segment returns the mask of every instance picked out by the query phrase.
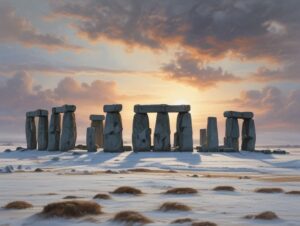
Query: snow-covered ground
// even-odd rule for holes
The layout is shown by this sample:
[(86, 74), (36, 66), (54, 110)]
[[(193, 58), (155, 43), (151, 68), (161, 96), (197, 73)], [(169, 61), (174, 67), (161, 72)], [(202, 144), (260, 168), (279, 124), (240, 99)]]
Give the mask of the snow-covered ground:
[[(24, 210), (0, 210), (0, 225), (52, 225), (115, 225), (110, 220), (118, 211), (127, 210), (137, 210), (152, 219), (154, 223), (148, 225), (167, 225), (172, 221), (179, 218), (189, 217), (199, 221), (211, 221), (221, 225), (300, 225), (300, 195), (276, 194), (262, 194), (254, 192), (255, 188), (268, 187), (279, 187), (286, 191), (300, 190), (300, 149), (285, 149), (291, 153), (287, 155), (271, 155), (245, 152), (237, 153), (141, 153), (125, 152), (120, 154), (99, 152), (95, 153), (87, 153), (83, 151), (68, 152), (26, 151), (1, 152), (7, 148), (12, 149), (16, 147), (0, 146), (0, 169), (4, 172), (0, 174), (0, 207), (13, 200), (24, 200), (32, 203), (35, 207)], [(81, 197), (85, 200), (91, 200), (96, 193), (108, 193), (122, 185), (128, 185), (141, 189), (145, 194), (139, 196), (113, 195), (111, 200), (96, 200), (103, 208), (104, 214), (90, 218), (86, 218), (74, 220), (56, 219), (41, 220), (33, 215), (42, 210), (43, 206), (51, 202), (60, 201), (67, 195), (73, 195)], [(157, 210), (164, 201), (178, 201), (190, 206), (193, 210), (189, 212), (164, 213)], [(264, 211), (274, 211), (281, 219), (272, 221), (252, 220), (243, 219), (244, 215), (260, 213)], [(166, 195), (162, 193), (172, 187), (191, 187), (197, 189), (200, 193), (193, 195)], [(230, 185), (236, 188), (236, 192), (218, 192), (211, 189), (219, 185)], [(134, 168), (145, 168), (154, 170), (159, 169), (165, 171), (133, 172), (127, 170)], [(37, 168), (42, 168), (43, 172), (33, 172)], [(12, 173), (5, 173), (8, 169)]]

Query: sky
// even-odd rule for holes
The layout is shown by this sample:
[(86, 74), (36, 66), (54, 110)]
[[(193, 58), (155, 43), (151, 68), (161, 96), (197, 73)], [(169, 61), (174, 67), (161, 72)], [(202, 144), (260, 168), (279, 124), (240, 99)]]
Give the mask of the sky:
[[(133, 108), (134, 104), (190, 104), (193, 124), (193, 135), (196, 147), (199, 141), (199, 130), (206, 127), (207, 117), (214, 116), (218, 118), (219, 138), (222, 145), (225, 127), (224, 110), (254, 111), (258, 145), (279, 144), (300, 144), (300, 1), (296, 0), (162, 0), (72, 0), (68, 1), (42, 0), (0, 0), (0, 140), (25, 140), (25, 112), (41, 108), (49, 110), (53, 107), (65, 104), (73, 104), (77, 105), (76, 116), (78, 128), (79, 140), (84, 140), (86, 128), (90, 125), (89, 114), (103, 114), (103, 104), (123, 104), (122, 116), (125, 141), (130, 143), (132, 130)], [(170, 114), (172, 134), (176, 125), (176, 114)], [(150, 114), (152, 132), (155, 124), (155, 114)]]

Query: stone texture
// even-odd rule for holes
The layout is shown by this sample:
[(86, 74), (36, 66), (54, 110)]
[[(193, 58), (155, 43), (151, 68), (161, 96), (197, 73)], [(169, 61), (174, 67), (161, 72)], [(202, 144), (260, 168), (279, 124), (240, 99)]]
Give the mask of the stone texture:
[(34, 117), (28, 117), (27, 115), (26, 119), (26, 123), (25, 127), (26, 135), (27, 149), (36, 149), (37, 145), (36, 130), (35, 120)]
[(159, 112), (161, 113), (157, 113), (155, 128), (154, 137), (154, 151), (169, 151), (171, 150), (170, 139), (170, 126), (169, 117), (168, 113), (163, 113)]
[(43, 109), (37, 109), (39, 110), (27, 112), (26, 115), (28, 117), (37, 117), (48, 116), (48, 111)]
[(224, 117), (230, 118), (234, 118), (249, 119), (254, 117), (254, 114), (251, 112), (243, 112), (229, 111), (225, 111), (223, 115), (224, 115)]
[(174, 148), (178, 148), (179, 144), (178, 138), (179, 140), (178, 134), (176, 131), (174, 134), (174, 141), (173, 146)]
[(91, 123), (91, 127), (94, 127), (95, 129), (95, 142), (98, 147), (102, 148), (103, 146), (103, 141), (104, 131), (103, 120), (92, 120)]
[(74, 149), (75, 147), (77, 136), (77, 132), (75, 115), (74, 112), (68, 112), (64, 113), (62, 125), (62, 130), (59, 148), (61, 152), (62, 151), (66, 151)]
[(59, 113), (54, 113), (52, 110), (52, 113), (50, 121), (48, 139), (48, 151), (58, 151), (59, 149), (60, 138), (61, 128), (61, 117)]
[(240, 137), (239, 128), (238, 119), (236, 118), (227, 118), (226, 121), (226, 126), (224, 142), (225, 147), (234, 149), (235, 150), (239, 150), (239, 135)]
[(218, 150), (219, 143), (218, 138), (217, 117), (208, 117), (207, 126), (207, 147), (209, 150), (216, 151)]
[(122, 121), (120, 113), (116, 112), (108, 112), (106, 116), (104, 131), (104, 151), (107, 152), (122, 152), (123, 150), (123, 140), (122, 133), (123, 129), (122, 125)]
[(93, 121), (101, 121), (105, 120), (105, 116), (103, 115), (90, 115), (90, 120)]
[(133, 123), (133, 127), (132, 140), (133, 149), (135, 152), (142, 151), (150, 151), (151, 149), (151, 130), (149, 127), (149, 119), (147, 114), (143, 113), (139, 113), (134, 115)]
[(134, 112), (137, 113), (154, 113), (161, 112), (159, 113), (174, 112), (189, 112), (190, 110), (190, 105), (170, 105), (162, 104), (159, 104), (155, 105), (135, 105), (134, 108)]
[(242, 130), (242, 150), (253, 151), (255, 150), (256, 136), (255, 124), (253, 119), (245, 119), (243, 123)]
[(177, 130), (177, 134), (178, 138), (177, 137), (178, 145), (178, 149), (179, 151), (188, 152), (192, 152), (193, 150), (193, 138), (192, 125), (191, 114), (189, 113), (178, 113), (177, 118), (177, 122), (176, 126)]
[(97, 147), (98, 145), (96, 143), (96, 129), (93, 127), (89, 127), (88, 129), (87, 127), (86, 138), (86, 143), (88, 152), (95, 152), (97, 151)]
[(121, 111), (122, 109), (122, 105), (120, 104), (115, 104), (111, 105), (104, 105), (103, 110), (104, 112), (109, 113), (114, 113), (114, 112), (116, 113)]
[(207, 130), (205, 129), (200, 129), (200, 146), (202, 147), (206, 147), (207, 137)]
[(48, 144), (48, 117), (46, 116), (41, 116), (43, 117), (39, 117), (38, 126), (38, 150), (47, 150)]
[(71, 112), (75, 112), (76, 110), (76, 106), (74, 105), (64, 105), (60, 107), (57, 107), (53, 108), (54, 113), (62, 113)]

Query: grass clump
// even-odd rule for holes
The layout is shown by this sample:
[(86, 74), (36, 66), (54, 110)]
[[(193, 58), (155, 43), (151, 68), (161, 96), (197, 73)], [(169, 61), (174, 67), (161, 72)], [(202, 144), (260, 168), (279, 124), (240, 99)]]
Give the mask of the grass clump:
[(247, 219), (253, 219), (266, 220), (270, 220), (279, 219), (279, 218), (274, 212), (270, 211), (266, 211), (261, 213), (260, 213), (256, 215), (248, 215), (244, 217)]
[(136, 188), (128, 186), (124, 186), (120, 187), (116, 189), (111, 193), (116, 194), (126, 194), (135, 195), (139, 195), (143, 194), (142, 191)]
[(25, 201), (14, 201), (12, 202), (11, 202), (5, 205), (4, 208), (7, 209), (25, 209), (33, 207), (33, 205)]
[(286, 192), (286, 194), (296, 195), (300, 195), (300, 191), (288, 191), (290, 192)]
[(63, 197), (63, 199), (78, 199), (83, 197), (74, 196), (71, 195)]
[(255, 192), (260, 193), (280, 193), (284, 192), (283, 189), (279, 188), (259, 188), (255, 190)]
[(192, 223), (192, 225), (190, 226), (216, 226), (218, 225), (212, 222), (206, 221), (204, 222), (196, 222)]
[(117, 213), (112, 220), (116, 222), (119, 222), (126, 223), (126, 225), (130, 225), (140, 223), (138, 224), (143, 224), (152, 223), (152, 220), (151, 220), (140, 213), (139, 212), (131, 211), (123, 211), (118, 213)]
[(170, 189), (165, 192), (165, 194), (195, 194), (199, 192), (196, 189), (187, 187), (183, 187), (181, 188), (176, 188)]
[(112, 198), (107, 194), (98, 193), (100, 194), (96, 194), (93, 198), (94, 199), (102, 199), (107, 200)]
[(235, 191), (235, 188), (231, 186), (218, 186), (216, 187), (212, 190), (217, 191), (231, 191), (231, 192)]
[(180, 218), (178, 219), (177, 219), (171, 222), (171, 224), (182, 224), (185, 223), (194, 221), (190, 218)]
[(88, 215), (97, 215), (101, 213), (101, 206), (98, 204), (94, 202), (88, 201), (77, 201), (73, 200), (75, 201), (68, 201), (52, 203), (49, 204), (44, 207), (42, 213), (41, 211), (41, 215), (47, 218), (53, 217), (72, 218), (77, 218), (82, 217)]
[(159, 210), (164, 212), (173, 211), (190, 211), (191, 209), (190, 207), (184, 204), (176, 202), (167, 202), (163, 203), (160, 207)]

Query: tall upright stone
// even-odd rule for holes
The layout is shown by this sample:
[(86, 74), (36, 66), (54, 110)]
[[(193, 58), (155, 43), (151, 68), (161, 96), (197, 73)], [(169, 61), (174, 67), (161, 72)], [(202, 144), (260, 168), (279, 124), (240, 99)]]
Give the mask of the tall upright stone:
[(62, 131), (60, 141), (59, 150), (62, 151), (66, 151), (74, 149), (76, 144), (77, 135), (77, 131), (75, 114), (76, 106), (74, 105), (64, 105), (64, 106), (56, 108), (55, 112), (60, 113), (64, 113), (62, 125)]
[(88, 129), (87, 127), (86, 138), (86, 143), (88, 152), (96, 152), (97, 150), (98, 145), (96, 143), (96, 128), (94, 127), (89, 127)]
[(256, 136), (255, 124), (253, 119), (244, 119), (243, 125), (242, 128), (242, 150), (253, 151), (255, 150)]
[(149, 121), (148, 114), (146, 113), (136, 113), (133, 120), (132, 139), (133, 150), (136, 152), (140, 152), (149, 151), (151, 150), (151, 130), (149, 126)]
[(61, 126), (61, 118), (60, 114), (55, 112), (55, 108), (53, 108), (52, 111), (52, 113), (50, 121), (48, 137), (48, 151), (58, 151), (59, 149), (60, 140)]
[(205, 129), (200, 129), (200, 146), (202, 147), (206, 147), (207, 137), (207, 130)]
[(122, 121), (121, 117), (120, 112), (122, 109), (122, 105), (120, 104), (116, 104), (114, 105), (104, 105), (103, 110), (107, 113), (106, 116), (104, 131), (104, 152), (120, 152), (124, 151), (123, 144), (123, 138), (122, 131), (123, 133)]
[(216, 117), (208, 117), (207, 126), (207, 149), (210, 151), (218, 151), (219, 142), (218, 137), (217, 119)]
[(154, 151), (169, 151), (171, 150), (170, 139), (170, 124), (169, 117), (168, 113), (164, 112), (158, 112), (157, 114), (155, 127), (154, 138)]
[(26, 115), (26, 123), (25, 127), (26, 135), (27, 149), (36, 149), (37, 145), (36, 131), (35, 118), (32, 116), (27, 116), (27, 113)]
[(103, 121), (105, 120), (105, 116), (103, 115), (90, 115), (91, 124), (92, 125), (90, 126), (95, 128), (95, 143), (99, 148), (103, 148), (103, 144), (104, 130)]
[(48, 113), (47, 111), (47, 115), (37, 115), (39, 116), (38, 127), (38, 150), (47, 150), (48, 144)]
[(184, 112), (182, 113), (178, 113), (177, 118), (177, 122), (176, 126), (177, 134), (178, 150), (184, 152), (192, 152), (193, 150), (193, 136), (192, 125), (191, 114), (188, 112)]
[(226, 121), (226, 126), (224, 142), (225, 147), (234, 149), (234, 150), (238, 151), (239, 149), (239, 135), (240, 137), (239, 128), (238, 119), (236, 118), (227, 118)]

